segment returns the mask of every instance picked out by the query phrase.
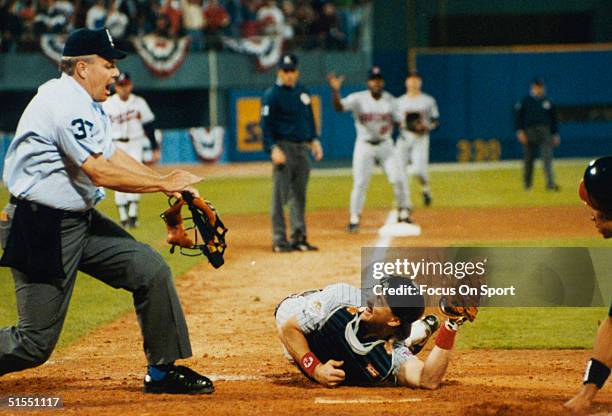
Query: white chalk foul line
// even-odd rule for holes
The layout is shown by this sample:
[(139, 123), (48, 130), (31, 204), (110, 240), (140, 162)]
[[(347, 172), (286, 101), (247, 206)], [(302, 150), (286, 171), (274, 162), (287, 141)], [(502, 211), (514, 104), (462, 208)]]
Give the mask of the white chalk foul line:
[(258, 381), (265, 380), (269, 379), (269, 377), (258, 375), (253, 375), (223, 374), (219, 374), (215, 375), (208, 375), (206, 376), (214, 382), (219, 381)]
[(395, 399), (389, 398), (371, 397), (349, 398), (345, 399), (341, 398), (317, 397), (313, 400), (315, 404), (374, 404), (397, 403), (402, 403), (419, 402), (423, 400), (420, 398), (401, 398)]

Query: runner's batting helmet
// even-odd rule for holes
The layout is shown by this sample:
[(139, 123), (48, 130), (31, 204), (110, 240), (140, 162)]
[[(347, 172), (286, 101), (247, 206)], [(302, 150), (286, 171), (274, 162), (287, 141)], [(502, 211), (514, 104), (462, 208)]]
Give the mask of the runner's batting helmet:
[(612, 156), (606, 156), (590, 162), (586, 169), (582, 180), (579, 187), (579, 194), (581, 199), (591, 207), (597, 210), (607, 212), (612, 212)]

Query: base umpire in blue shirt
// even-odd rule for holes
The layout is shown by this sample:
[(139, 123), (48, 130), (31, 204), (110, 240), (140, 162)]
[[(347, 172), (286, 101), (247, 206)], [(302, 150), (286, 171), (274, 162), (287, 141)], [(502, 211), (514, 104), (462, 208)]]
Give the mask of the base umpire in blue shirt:
[(515, 121), (517, 138), (524, 148), (524, 187), (526, 191), (532, 187), (533, 168), (536, 151), (540, 150), (547, 182), (546, 186), (548, 190), (559, 191), (559, 187), (555, 181), (552, 164), (553, 158), (553, 148), (559, 144), (558, 124), (556, 110), (552, 102), (545, 94), (545, 88), (544, 79), (537, 77), (531, 83), (530, 94), (521, 101), (515, 104)]
[[(322, 159), (323, 151), (318, 136), (313, 115), (311, 95), (304, 87), (297, 83), (299, 77), (298, 60), (293, 54), (283, 56), (280, 60), (276, 84), (265, 92), (262, 99), (261, 125), (265, 150), (270, 153), (274, 168), (273, 175), (272, 215), (273, 237), (273, 252), (307, 251), (318, 250), (308, 242), (305, 219), (306, 194), (311, 164), (308, 152), (312, 153), (313, 158), (317, 161)], [(289, 203), (289, 212), (291, 224), (291, 241), (287, 241), (284, 213), (284, 205)]]

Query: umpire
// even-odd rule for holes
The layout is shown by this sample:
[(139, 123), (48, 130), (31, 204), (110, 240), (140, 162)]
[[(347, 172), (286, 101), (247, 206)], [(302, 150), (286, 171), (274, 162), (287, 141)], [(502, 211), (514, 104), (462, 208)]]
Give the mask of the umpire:
[[(265, 92), (262, 99), (261, 127), (263, 133), (264, 149), (270, 154), (273, 165), (272, 221), (273, 233), (273, 252), (307, 251), (318, 250), (308, 242), (305, 219), (306, 194), (311, 164), (308, 154), (310, 150), (315, 161), (322, 160), (323, 152), (316, 129), (312, 108), (311, 96), (307, 90), (298, 83), (299, 74), (297, 57), (291, 54), (282, 56), (280, 60), (276, 84)], [(284, 207), (288, 202), (291, 227), (291, 242), (287, 241), (284, 213)]]
[(521, 101), (515, 104), (515, 125), (517, 138), (524, 148), (524, 189), (529, 190), (532, 186), (533, 168), (536, 151), (540, 151), (547, 183), (546, 188), (552, 191), (559, 191), (560, 187), (556, 184), (552, 165), (553, 157), (553, 148), (558, 146), (560, 142), (556, 110), (552, 102), (545, 94), (545, 85), (542, 78), (535, 78), (531, 83), (530, 94)]
[(213, 385), (209, 379), (183, 366), (175, 366), (173, 361), (191, 356), (191, 348), (186, 323), (169, 267), (157, 252), (137, 240), (93, 207), (103, 196), (103, 187), (124, 192), (161, 192), (172, 195), (184, 190), (198, 194), (191, 186), (202, 179), (181, 169), (162, 176), (133, 159), (112, 143), (110, 119), (100, 104), (110, 96), (110, 88), (119, 74), (115, 62), (127, 55), (115, 48), (108, 30), (81, 29), (71, 33), (66, 42), (60, 67), (63, 75), (42, 85), (21, 116), (15, 135), (7, 151), (3, 179), (11, 194), (10, 202), (0, 214), (0, 237), (4, 251), (0, 264), (12, 268), (19, 319), (16, 326), (0, 329), (0, 375), (41, 365), (50, 357), (62, 329), (78, 271), (84, 272), (112, 287), (131, 292), (142, 334), (145, 353), (149, 366), (144, 381), (144, 391), (151, 393), (213, 393)]

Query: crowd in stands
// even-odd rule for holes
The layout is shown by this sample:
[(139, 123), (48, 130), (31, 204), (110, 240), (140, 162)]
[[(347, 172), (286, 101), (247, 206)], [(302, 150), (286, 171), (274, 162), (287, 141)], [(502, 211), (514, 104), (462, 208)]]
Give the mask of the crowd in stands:
[(3, 53), (39, 50), (40, 36), (44, 34), (63, 34), (80, 27), (95, 29), (104, 27), (108, 28), (118, 46), (128, 50), (133, 49), (129, 41), (131, 37), (153, 33), (167, 37), (189, 36), (191, 40), (191, 50), (222, 49), (221, 36), (248, 37), (263, 35), (281, 35), (292, 49), (298, 48), (309, 49), (320, 48), (341, 50), (356, 48), (366, 5), (370, 0), (152, 0), (0, 0), (0, 49)]

